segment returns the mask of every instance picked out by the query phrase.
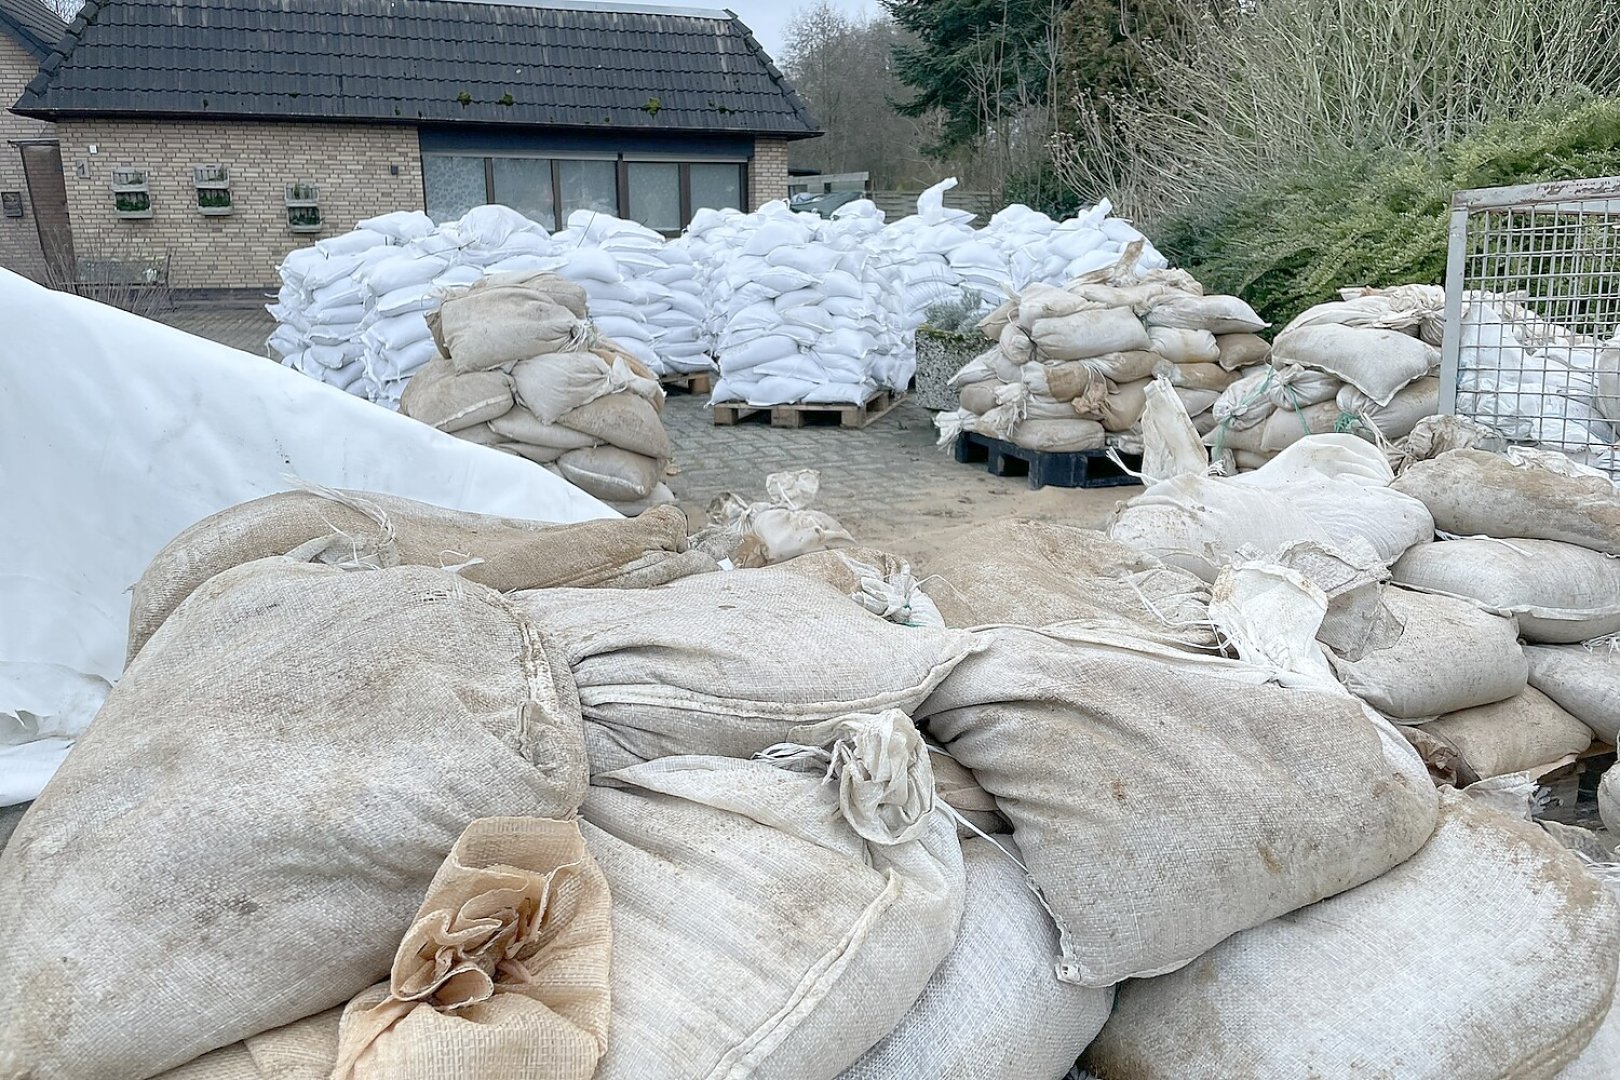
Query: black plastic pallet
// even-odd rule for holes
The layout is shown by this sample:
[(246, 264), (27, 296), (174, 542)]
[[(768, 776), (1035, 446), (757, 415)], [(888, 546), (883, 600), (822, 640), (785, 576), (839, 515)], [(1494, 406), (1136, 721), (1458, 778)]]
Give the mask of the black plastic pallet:
[[(1122, 469), (1101, 450), (1063, 453), (1033, 451), (1009, 442), (965, 431), (958, 436), (954, 450), (956, 460), (961, 463), (985, 462), (991, 475), (998, 476), (1020, 475), (1027, 471), (1030, 487), (1036, 489), (1046, 486), (1077, 488), (1092, 488), (1141, 484), (1139, 480)], [(1140, 469), (1140, 455), (1120, 454), (1121, 459), (1133, 469)]]

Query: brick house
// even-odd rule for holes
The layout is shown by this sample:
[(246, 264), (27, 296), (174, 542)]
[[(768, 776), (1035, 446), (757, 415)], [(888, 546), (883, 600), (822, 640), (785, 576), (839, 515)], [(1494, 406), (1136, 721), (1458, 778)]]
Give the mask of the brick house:
[[(0, 110), (0, 266), (39, 280), (47, 276), (41, 232), (53, 237), (53, 247), (66, 238), (51, 234), (65, 222), (65, 204), (53, 124)], [(17, 99), (62, 35), (66, 25), (40, 0), (0, 0), (0, 104), (8, 105)]]
[(386, 211), (420, 208), (442, 221), (484, 202), (504, 203), (555, 229), (577, 208), (604, 210), (674, 234), (702, 207), (753, 207), (787, 194), (787, 142), (820, 134), (805, 106), (745, 26), (730, 12), (589, 2), (494, 3), (442, 0), (89, 0), (13, 107), (17, 114), (56, 124), (74, 248), (80, 259), (130, 252), (167, 255), (175, 289), (274, 288), (276, 266), (287, 251)]

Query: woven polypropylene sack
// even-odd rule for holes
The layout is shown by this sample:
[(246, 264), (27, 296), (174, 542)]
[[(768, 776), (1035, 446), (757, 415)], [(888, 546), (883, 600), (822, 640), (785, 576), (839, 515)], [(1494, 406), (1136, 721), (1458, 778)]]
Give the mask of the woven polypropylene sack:
[(478, 289), (445, 301), (439, 310), (438, 333), (442, 349), (458, 372), (488, 370), (544, 354), (564, 351), (581, 342), (583, 323), (545, 290), (522, 285), (509, 285)]
[(1211, 1077), (1247, 1080), (1308, 1076), (1331, 1080), (1371, 1077), (1443, 1077), (1453, 1080), (1553, 1077), (1583, 1051), (1609, 1010), (1620, 958), (1620, 907), (1571, 854), (1537, 828), (1448, 793), (1435, 834), (1415, 857), (1361, 887), (1234, 937), (1175, 974), (1122, 987), (1112, 1016), (1084, 1060), (1100, 1077), (1163, 1080)]
[(331, 1080), (462, 1080), (473, 1076), (510, 1080), (590, 1080), (605, 1047), (609, 1020), (610, 902), (607, 881), (587, 849), (576, 820), (499, 818), (474, 821), (459, 839), (429, 887), (416, 918), (397, 950), (389, 980), (358, 995), (344, 1011), (338, 1058)]
[(1394, 330), (1333, 324), (1290, 327), (1277, 336), (1271, 354), (1274, 362), (1291, 362), (1327, 372), (1356, 387), (1379, 404), (1387, 404), (1402, 387), (1425, 375), (1439, 363), (1439, 350), (1410, 335)]
[(1590, 645), (1528, 646), (1524, 650), (1530, 665), (1529, 683), (1551, 698), (1593, 730), (1598, 737), (1611, 744), (1620, 741), (1620, 644), (1600, 640)]
[(991, 1077), (1025, 1080), (1057, 1080), (1065, 1075), (1108, 1018), (1114, 990), (1082, 987), (1058, 981), (1051, 966), (1057, 947), (1057, 932), (1013, 859), (1018, 851), (1010, 836), (965, 839), (961, 851), (966, 871), (966, 899), (956, 944), (912, 1008), (895, 1029), (842, 1075), (842, 1080), (980, 1080)]
[(482, 424), (506, 414), (514, 405), (513, 384), (510, 376), (499, 370), (458, 374), (443, 357), (432, 361), (413, 375), (400, 398), (399, 412), (442, 430), (453, 433)]
[(47, 1080), (140, 1080), (230, 1043), (339, 1004), (382, 977), (429, 881), (467, 823), (482, 816), (572, 814), (584, 794), (586, 767), (577, 701), (566, 665), (522, 613), (494, 591), (439, 570), (415, 567), (351, 572), (276, 558), (232, 568), (202, 585), (147, 643), (0, 856), (0, 991), (11, 1004), (0, 1019), (0, 1075)]
[(1348, 689), (1388, 717), (1405, 720), (1426, 720), (1446, 713), (1511, 698), (1525, 688), (1529, 666), (1519, 645), (1515, 619), (1486, 612), (1470, 600), (1387, 587), (1382, 593), (1382, 603), (1393, 618), (1398, 635), (1352, 661), (1330, 654), (1335, 671)]
[(1153, 557), (1099, 533), (1053, 522), (1004, 522), (976, 527), (922, 562), (923, 588), (935, 600), (948, 625), (963, 627), (996, 624), (1036, 626), (1073, 621), (1173, 639), (1203, 648), (1216, 642), (1208, 620), (1209, 587), (1192, 573), (1164, 565)]
[(596, 1076), (601, 1080), (744, 1080), (832, 1080), (900, 1022), (951, 948), (962, 915), (963, 878), (960, 849), (949, 818), (937, 808), (928, 812), (915, 838), (888, 845), (865, 841), (841, 813), (838, 785), (823, 783), (822, 770), (795, 773), (765, 762), (672, 757), (600, 777), (585, 802), (583, 831), (613, 894), (613, 1000), (608, 1049)]
[(1612, 835), (1620, 835), (1620, 765), (1606, 771), (1599, 785), (1598, 798), (1601, 819)]
[(1393, 564), (1392, 573), (1395, 582), (1435, 592), (1470, 598), (1492, 609), (1517, 615), (1522, 637), (1533, 643), (1571, 643), (1620, 632), (1620, 561), (1585, 547), (1548, 540), (1516, 539), (1462, 539), (1414, 547)]
[(916, 707), (975, 645), (965, 632), (898, 625), (870, 612), (832, 586), (798, 575), (766, 569), (701, 575), (648, 590), (544, 590), (517, 594), (512, 599), (558, 642), (575, 674), (587, 717), (586, 736), (594, 774), (665, 756), (706, 753), (743, 758), (792, 737), (795, 729), (853, 712)]
[[(175, 608), (203, 582), (232, 566), (305, 548), (303, 558), (350, 565), (460, 567), (464, 577), (502, 591), (559, 586), (592, 587), (618, 581), (632, 564), (639, 571), (638, 582), (648, 584), (647, 565), (675, 559), (685, 548), (686, 517), (675, 508), (655, 510), (632, 521), (604, 520), (557, 525), (455, 511), (408, 499), (363, 492), (332, 493), (288, 492), (243, 503), (201, 520), (177, 536), (156, 555), (135, 586), (131, 603), (129, 654), (132, 658)], [(329, 541), (314, 552), (305, 547), (324, 538)]]
[(1423, 501), (1433, 515), (1437, 529), (1464, 536), (1521, 537), (1561, 541), (1620, 556), (1620, 488), (1599, 477), (1564, 475), (1484, 450), (1462, 449), (1411, 464), (1392, 486)]
[(1435, 791), (1420, 762), (1398, 735), (1368, 719), (1350, 696), (1270, 686), (1270, 670), (1162, 647), (1115, 633), (1087, 632), (1061, 624), (1041, 631), (1002, 629), (980, 634), (987, 646), (963, 662), (915, 714), (995, 799), (1014, 829), (1027, 866), (1063, 929), (1062, 977), (1094, 987), (1176, 969), (1231, 934), (1374, 878), (1410, 855), (1427, 839), (1435, 811)]
[(1424, 750), (1437, 742), (1443, 754), (1430, 762), (1432, 771), (1455, 774), (1455, 783), (1463, 785), (1554, 763), (1587, 750), (1594, 736), (1588, 727), (1537, 690), (1528, 687), (1510, 699), (1446, 714), (1416, 730), (1425, 738), (1415, 743), (1428, 761), (1432, 755)]
[(1556, 1080), (1612, 1080), (1615, 1074), (1616, 1063), (1620, 1061), (1620, 982), (1617, 982), (1616, 1002), (1611, 1007), (1599, 1029), (1576, 1060), (1572, 1062), (1556, 1075)]
[(210, 1052), (176, 1069), (161, 1074), (156, 1080), (330, 1080), (337, 1053), (341, 1007), (333, 1009)]

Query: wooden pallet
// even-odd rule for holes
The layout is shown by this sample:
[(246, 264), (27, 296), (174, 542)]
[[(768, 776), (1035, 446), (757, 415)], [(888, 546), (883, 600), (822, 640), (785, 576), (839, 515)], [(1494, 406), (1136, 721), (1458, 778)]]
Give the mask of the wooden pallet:
[(834, 423), (843, 428), (863, 428), (890, 412), (905, 400), (905, 394), (880, 389), (859, 405), (831, 403), (799, 403), (776, 406), (752, 406), (742, 403), (718, 404), (712, 407), (715, 426), (729, 426), (768, 414), (771, 427), (800, 428), (812, 422), (830, 426)]
[[(1093, 488), (1140, 484), (1139, 480), (1122, 469), (1101, 450), (1065, 453), (1053, 453), (1034, 451), (1009, 442), (970, 432), (958, 435), (954, 450), (956, 461), (963, 463), (985, 462), (991, 475), (1000, 477), (1028, 474), (1030, 487), (1036, 489), (1046, 486), (1077, 488)], [(1120, 454), (1121, 458), (1134, 469), (1140, 469), (1140, 455)]]
[(659, 381), (666, 391), (681, 391), (695, 395), (706, 395), (712, 391), (713, 375), (709, 372), (699, 372), (697, 373), (670, 373), (662, 376)]

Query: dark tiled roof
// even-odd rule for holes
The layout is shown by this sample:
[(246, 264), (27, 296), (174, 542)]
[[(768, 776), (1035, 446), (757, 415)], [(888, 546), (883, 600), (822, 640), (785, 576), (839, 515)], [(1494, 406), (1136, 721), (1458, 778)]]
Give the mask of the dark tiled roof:
[(651, 9), (582, 2), (574, 5), (477, 3), (464, 0), (89, 0), (14, 108), (20, 113), (47, 118), (75, 115), (202, 116), (385, 122), (445, 121), (645, 130), (771, 133), (792, 139), (817, 133), (807, 108), (743, 24), (728, 12)]
[(40, 0), (0, 0), (0, 32), (12, 37), (31, 53), (42, 58), (48, 55), (62, 36), (66, 26), (62, 19), (50, 8)]

